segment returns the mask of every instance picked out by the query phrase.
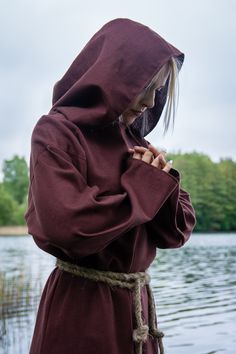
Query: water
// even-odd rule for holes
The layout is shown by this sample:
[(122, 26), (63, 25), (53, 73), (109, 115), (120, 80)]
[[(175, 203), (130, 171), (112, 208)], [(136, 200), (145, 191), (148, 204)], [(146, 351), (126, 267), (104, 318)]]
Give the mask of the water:
[[(182, 249), (157, 250), (157, 257), (150, 270), (157, 311), (157, 315), (159, 327), (165, 334), (164, 340), (165, 354), (210, 354), (219, 353), (236, 354), (236, 234), (194, 234)], [(27, 354), (32, 334), (41, 292), (48, 276), (54, 267), (55, 259), (37, 248), (31, 237), (27, 236), (23, 237), (0, 237), (0, 354)]]
[(165, 333), (166, 354), (206, 354), (221, 353), (236, 354), (236, 348), (236, 234), (203, 235), (193, 235), (188, 243), (180, 249), (164, 250), (158, 250), (157, 259), (151, 269), (158, 315), (160, 326)]
[(30, 342), (33, 331), (37, 308), (42, 290), (47, 278), (54, 266), (54, 258), (37, 248), (30, 236), (24, 236), (12, 237), (8, 236), (6, 237), (0, 237), (0, 354), (28, 354)]

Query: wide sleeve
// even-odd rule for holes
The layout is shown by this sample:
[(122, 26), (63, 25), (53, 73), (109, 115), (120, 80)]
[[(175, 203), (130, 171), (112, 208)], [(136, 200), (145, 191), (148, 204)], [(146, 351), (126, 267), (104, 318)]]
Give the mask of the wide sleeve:
[[(177, 248), (183, 246), (187, 241), (190, 237), (193, 230), (196, 224), (196, 218), (195, 211), (193, 207), (189, 193), (181, 188), (179, 183), (177, 187), (173, 192), (166, 200), (162, 207), (151, 221), (146, 224), (149, 236), (154, 240), (156, 247), (161, 248)], [(180, 182), (180, 176), (178, 171), (172, 168), (169, 173), (174, 176)]]
[[(80, 171), (73, 163), (69, 155), (57, 147), (48, 145), (38, 158), (33, 169), (29, 191), (28, 208), (25, 217), (28, 227), (28, 231), (34, 238), (39, 247), (50, 253), (56, 253), (50, 250), (56, 248), (69, 257), (83, 257), (101, 251), (110, 243), (127, 232), (134, 227), (152, 220), (171, 194), (178, 193), (178, 182), (176, 178), (142, 161), (131, 157), (127, 159), (127, 168), (121, 176), (121, 193), (106, 195), (102, 195), (96, 185), (89, 186)], [(172, 203), (176, 201), (176, 197), (171, 199)], [(179, 215), (182, 209), (177, 209)]]

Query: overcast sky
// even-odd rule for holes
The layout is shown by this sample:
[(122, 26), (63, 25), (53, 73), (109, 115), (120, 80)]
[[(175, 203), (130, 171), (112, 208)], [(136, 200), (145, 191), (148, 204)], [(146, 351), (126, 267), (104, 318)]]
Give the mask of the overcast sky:
[(169, 132), (163, 139), (163, 126), (161, 121), (147, 139), (157, 146), (163, 146), (169, 151), (189, 152), (194, 150), (208, 155), (216, 162), (222, 157), (230, 157), (236, 160), (236, 104), (235, 100), (236, 84), (235, 72), (236, 54), (235, 38), (236, 30), (235, 22), (236, 8), (236, 0), (200, 0), (196, 1), (186, 0), (147, 0), (143, 1), (123, 0), (115, 1), (101, 0), (97, 1), (65, 0), (14, 0), (7, 2), (1, 2), (0, 27), (1, 48), (0, 65), (1, 89), (0, 100), (0, 165), (3, 160), (12, 158), (15, 153), (24, 156), (29, 163), (31, 132), (38, 119), (50, 110), (53, 85), (60, 79), (79, 52), (95, 32), (105, 23), (117, 17), (127, 17), (149, 26), (185, 54), (185, 61), (179, 76), (180, 94), (174, 133)]

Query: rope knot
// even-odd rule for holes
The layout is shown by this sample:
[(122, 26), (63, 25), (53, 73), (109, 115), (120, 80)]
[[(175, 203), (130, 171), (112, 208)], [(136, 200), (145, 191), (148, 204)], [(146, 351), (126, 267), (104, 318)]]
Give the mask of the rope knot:
[(146, 342), (148, 334), (149, 328), (147, 325), (143, 325), (139, 327), (133, 331), (133, 339), (134, 341), (139, 343), (142, 342)]
[(164, 337), (164, 333), (163, 332), (156, 329), (152, 329), (151, 331), (150, 329), (150, 333), (153, 337), (158, 338), (163, 338)]

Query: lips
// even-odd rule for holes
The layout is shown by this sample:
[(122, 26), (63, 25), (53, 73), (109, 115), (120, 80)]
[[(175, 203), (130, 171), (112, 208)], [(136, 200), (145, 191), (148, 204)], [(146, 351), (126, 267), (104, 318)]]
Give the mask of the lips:
[(141, 111), (137, 111), (132, 109), (132, 113), (133, 112), (136, 114), (144, 113)]

